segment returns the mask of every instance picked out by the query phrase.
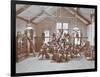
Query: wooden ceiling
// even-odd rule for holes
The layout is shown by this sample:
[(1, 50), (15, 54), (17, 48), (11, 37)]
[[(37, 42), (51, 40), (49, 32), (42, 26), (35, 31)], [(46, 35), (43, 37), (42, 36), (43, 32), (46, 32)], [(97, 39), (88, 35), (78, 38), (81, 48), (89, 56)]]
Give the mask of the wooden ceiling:
[[(62, 9), (59, 7), (45, 6), (30, 5), (23, 5), (17, 4), (16, 7), (16, 18), (20, 19), (26, 22), (28, 22), (30, 19), (30, 23), (31, 22), (36, 25), (37, 24), (39, 23), (47, 17), (49, 16), (53, 16), (56, 17), (56, 14), (58, 9)], [(70, 12), (68, 13), (70, 13), (85, 24), (88, 25), (91, 23), (91, 18), (90, 15), (92, 11), (94, 14), (94, 10), (93, 9), (83, 8), (78, 8), (76, 12), (76, 9), (74, 8), (62, 7), (66, 10)]]

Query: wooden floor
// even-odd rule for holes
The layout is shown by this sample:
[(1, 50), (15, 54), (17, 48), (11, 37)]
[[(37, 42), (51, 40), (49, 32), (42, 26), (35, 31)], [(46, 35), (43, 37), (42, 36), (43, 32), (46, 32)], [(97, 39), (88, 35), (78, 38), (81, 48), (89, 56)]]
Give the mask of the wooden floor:
[(90, 69), (95, 67), (94, 62), (95, 61), (88, 61), (83, 57), (75, 59), (72, 59), (71, 61), (63, 63), (57, 63), (53, 62), (50, 60), (38, 60), (38, 57), (30, 57), (18, 63), (16, 63), (16, 73), (22, 73), (29, 72), (33, 72), (48, 71), (54, 71), (59, 70), (57, 71), (62, 70), (67, 70), (82, 69)]

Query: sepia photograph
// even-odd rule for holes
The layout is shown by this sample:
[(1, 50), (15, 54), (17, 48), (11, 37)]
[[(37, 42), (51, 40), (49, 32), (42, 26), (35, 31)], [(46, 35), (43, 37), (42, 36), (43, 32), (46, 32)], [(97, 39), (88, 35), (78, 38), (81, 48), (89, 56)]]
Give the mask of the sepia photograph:
[(61, 71), (80, 70), (91, 69), (95, 69), (96, 67), (96, 42), (95, 44), (96, 37), (95, 33), (96, 23), (96, 9), (92, 7), (87, 8), (89, 7), (67, 6), (67, 3), (66, 6), (49, 5), (37, 4), (32, 3), (34, 4), (15, 4), (16, 15), (15, 16), (15, 40), (16, 38), (15, 47), (15, 58), (16, 56), (15, 65), (16, 65), (15, 68), (16, 73), (27, 73), (34, 72), (32, 73), (38, 72)]

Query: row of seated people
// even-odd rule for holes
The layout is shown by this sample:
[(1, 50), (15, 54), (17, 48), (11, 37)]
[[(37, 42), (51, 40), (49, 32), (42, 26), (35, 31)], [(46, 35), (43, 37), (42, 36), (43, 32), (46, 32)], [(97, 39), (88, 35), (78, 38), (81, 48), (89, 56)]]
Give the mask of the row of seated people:
[(39, 59), (45, 59), (43, 58), (47, 59), (54, 60), (52, 61), (59, 62), (64, 62), (69, 61), (73, 58), (82, 57), (83, 56), (88, 60), (94, 60), (95, 58), (94, 49), (90, 48), (92, 47), (90, 46), (88, 41), (87, 41), (84, 46), (79, 45), (75, 45), (67, 44), (64, 46), (56, 42), (57, 43), (51, 43), (53, 42), (50, 43), (49, 41), (49, 44), (43, 44), (43, 45), (38, 56), (38, 57), (42, 57)]

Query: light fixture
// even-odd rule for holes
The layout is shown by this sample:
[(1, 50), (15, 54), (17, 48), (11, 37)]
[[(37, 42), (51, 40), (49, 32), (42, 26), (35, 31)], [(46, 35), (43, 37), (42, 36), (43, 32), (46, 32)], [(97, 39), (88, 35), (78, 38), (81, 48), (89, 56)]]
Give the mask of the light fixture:
[(28, 30), (33, 29), (32, 24), (30, 20), (30, 17), (28, 17), (28, 22), (26, 26), (26, 30)]

